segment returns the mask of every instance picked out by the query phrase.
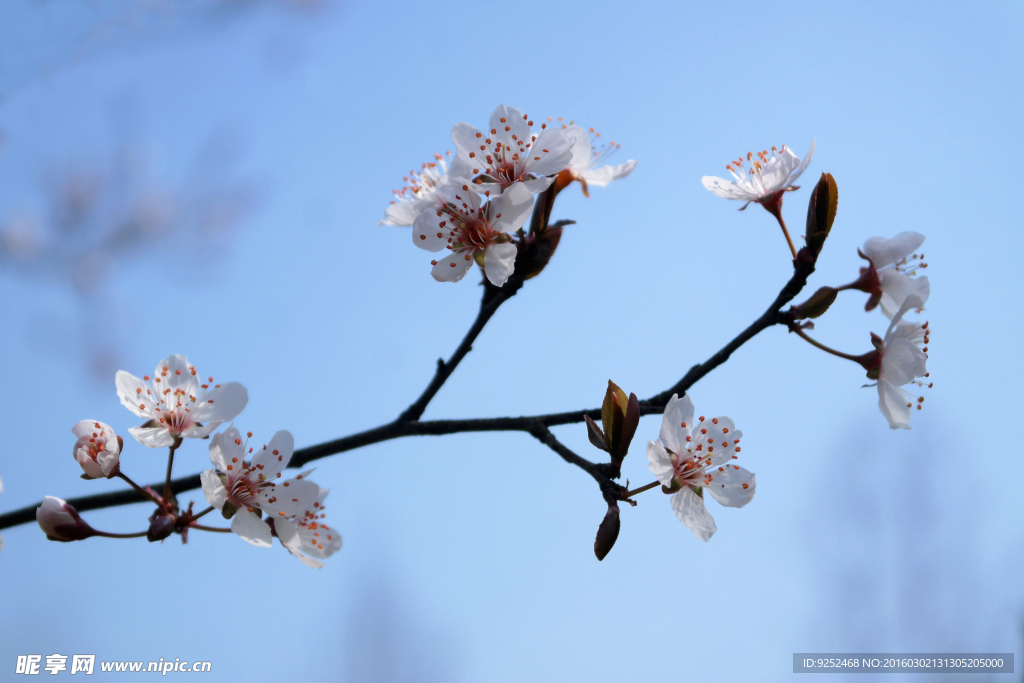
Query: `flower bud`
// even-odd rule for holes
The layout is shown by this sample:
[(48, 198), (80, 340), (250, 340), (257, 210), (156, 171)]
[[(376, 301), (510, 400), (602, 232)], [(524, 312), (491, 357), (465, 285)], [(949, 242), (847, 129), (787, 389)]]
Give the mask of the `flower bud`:
[(805, 237), (808, 248), (815, 257), (821, 252), (825, 240), (829, 234), (836, 215), (838, 200), (838, 192), (836, 183), (831, 174), (822, 173), (821, 177), (810, 197), (808, 208)]
[(119, 457), (123, 444), (122, 440), (108, 424), (92, 420), (82, 420), (71, 429), (78, 438), (73, 447), (73, 456), (82, 468), (87, 478), (111, 478), (119, 472)]
[(630, 443), (635, 434), (640, 416), (638, 397), (631, 393), (628, 398), (623, 390), (609, 380), (609, 384), (602, 407), (602, 421), (604, 429), (604, 439), (612, 458), (613, 464), (619, 465), (627, 454)]
[(547, 265), (555, 252), (560, 242), (564, 227), (575, 223), (575, 221), (567, 220), (561, 220), (553, 224), (541, 233), (530, 233), (517, 244), (518, 252), (516, 258), (516, 270), (522, 273), (524, 280), (530, 279), (540, 274)]
[(63, 542), (83, 540), (95, 535), (95, 531), (82, 519), (74, 508), (63, 500), (52, 496), (46, 496), (41, 506), (37, 507), (36, 516), (37, 522), (49, 540)]
[(606, 557), (616, 542), (620, 529), (619, 509), (616, 503), (609, 503), (609, 505), (607, 513), (600, 525), (595, 540), (594, 551), (597, 558), (600, 562)]
[(173, 516), (168, 514), (159, 514), (152, 519), (146, 536), (150, 542), (161, 541), (173, 534), (175, 521)]

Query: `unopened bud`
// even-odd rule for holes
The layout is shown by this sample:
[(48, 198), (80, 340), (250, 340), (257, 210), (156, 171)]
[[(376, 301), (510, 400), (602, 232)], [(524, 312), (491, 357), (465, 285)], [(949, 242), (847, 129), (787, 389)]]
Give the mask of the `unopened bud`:
[(639, 403), (635, 394), (630, 394), (628, 398), (624, 391), (609, 379), (608, 386), (602, 408), (602, 421), (604, 429), (604, 438), (614, 464), (620, 464), (628, 452), (628, 449), (637, 428), (640, 416)]
[(836, 215), (838, 200), (838, 192), (836, 183), (831, 174), (822, 173), (821, 177), (810, 197), (808, 208), (805, 237), (808, 248), (815, 257), (821, 252), (824, 242), (829, 234)]
[(524, 273), (523, 279), (527, 280), (539, 275), (548, 264), (559, 244), (565, 226), (576, 223), (570, 220), (561, 220), (549, 226), (546, 230), (539, 234), (531, 232), (519, 245), (519, 252), (516, 258), (516, 269)]
[(598, 529), (594, 545), (594, 551), (598, 560), (601, 561), (606, 557), (616, 542), (620, 529), (619, 509), (615, 502), (609, 504), (608, 510)]
[(149, 527), (147, 531), (147, 538), (150, 542), (161, 541), (171, 535), (174, 530), (174, 517), (168, 514), (160, 514), (152, 519)]
[(45, 496), (43, 503), (36, 509), (36, 516), (37, 522), (50, 541), (67, 542), (82, 540), (95, 535), (95, 531), (82, 519), (74, 508), (63, 500), (52, 496)]

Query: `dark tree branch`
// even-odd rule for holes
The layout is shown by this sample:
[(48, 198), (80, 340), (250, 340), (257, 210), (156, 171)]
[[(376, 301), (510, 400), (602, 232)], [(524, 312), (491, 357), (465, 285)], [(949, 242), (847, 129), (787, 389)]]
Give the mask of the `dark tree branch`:
[[(531, 416), (425, 421), (399, 419), (375, 428), (295, 451), (289, 466), (299, 467), (311, 461), (376, 443), (408, 436), (443, 435), (468, 432), (521, 431), (528, 433), (547, 445), (565, 460), (589, 473), (600, 484), (606, 499), (618, 486), (603, 473), (602, 466), (578, 456), (559, 442), (548, 428), (553, 426), (583, 422), (585, 414), (594, 419), (600, 419), (600, 407), (592, 409)], [(703, 363), (695, 365), (671, 388), (640, 402), (641, 415), (660, 414), (673, 393), (682, 395), (694, 384), (729, 358), (732, 353), (764, 329), (788, 321), (781, 309), (798, 295), (815, 269), (815, 260), (806, 247), (798, 253), (793, 275), (764, 313), (734, 339)], [(66, 500), (80, 512), (141, 502), (146, 499), (133, 488), (121, 491), (80, 497)], [(33, 505), (0, 515), (0, 530), (33, 521), (37, 505)], [(196, 474), (171, 481), (171, 489), (175, 494), (200, 487), (200, 476)], [(445, 380), (471, 346), (463, 339), (464, 351), (453, 354)], [(443, 382), (443, 378), (431, 393), (426, 392), (405, 413), (422, 403), (424, 408)], [(165, 482), (157, 482), (150, 487), (157, 490)], [(479, 322), (486, 306), (477, 317)]]
[(429, 403), (471, 349), (474, 342), (487, 323), (501, 305), (518, 292), (522, 285), (522, 280), (511, 278), (502, 288), (493, 288), (498, 291), (489, 299), (485, 296), (476, 319), (459, 345), (448, 361), (438, 360), (435, 375), (418, 399), (399, 416), (398, 423), (419, 420)]

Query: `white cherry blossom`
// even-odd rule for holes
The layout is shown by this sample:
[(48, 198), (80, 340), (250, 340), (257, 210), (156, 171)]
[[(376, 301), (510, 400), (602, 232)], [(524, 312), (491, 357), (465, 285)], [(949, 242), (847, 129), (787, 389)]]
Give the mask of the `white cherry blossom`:
[(755, 475), (742, 467), (732, 464), (740, 450), (739, 443), (742, 436), (730, 418), (723, 416), (707, 420), (702, 416), (694, 422), (694, 405), (687, 394), (680, 398), (674, 394), (666, 407), (658, 441), (649, 441), (647, 451), (650, 469), (665, 488), (675, 492), (671, 500), (671, 506), (677, 517), (701, 540), (708, 541), (717, 530), (714, 520), (705, 507), (704, 493), (708, 493), (721, 504), (728, 507), (744, 507), (753, 497), (756, 486)]
[(273, 517), (279, 533), (293, 524), (289, 518), (310, 507), (319, 494), (319, 487), (304, 479), (304, 473), (285, 481), (279, 481), (293, 453), (294, 439), (288, 431), (279, 431), (253, 455), (255, 449), (248, 446), (248, 439), (243, 440), (237, 428), (232, 427), (212, 437), (209, 449), (211, 462), (216, 467), (201, 473), (202, 488), (207, 501), (227, 518), (232, 518), (231, 530), (249, 543), (269, 548), (272, 538), (271, 529), (263, 518), (263, 512)]
[(450, 168), (443, 155), (434, 154), (435, 162), (424, 162), (420, 172), (413, 170), (403, 179), (406, 184), (399, 190), (394, 191), (395, 198), (386, 210), (385, 219), (378, 224), (407, 227), (412, 226), (417, 216), (423, 211), (429, 208), (437, 208), (445, 203), (438, 193), (438, 188), (453, 178), (461, 178), (471, 175), (471, 170), (467, 164), (457, 157), (452, 162)]
[(292, 524), (285, 527), (275, 520), (275, 530), (285, 548), (300, 561), (313, 568), (323, 568), (322, 560), (329, 557), (342, 547), (342, 539), (340, 533), (322, 521), (325, 516), (324, 500), (329, 493), (329, 489), (320, 488), (316, 499), (311, 506), (300, 513), (291, 516), (289, 520)]
[[(726, 167), (733, 179), (729, 180), (713, 176), (704, 176), (701, 181), (705, 188), (717, 196), (732, 200), (761, 203), (777, 198), (779, 193), (796, 188), (792, 186), (811, 162), (815, 145), (813, 141), (803, 161), (784, 145), (779, 149), (773, 146), (771, 152), (765, 151), (756, 153), (748, 152), (745, 160), (743, 158), (730, 162)], [(750, 164), (749, 169), (744, 166), (745, 161)]]
[(449, 248), (453, 253), (443, 259), (431, 261), (434, 280), (452, 282), (462, 280), (475, 260), (479, 259), (490, 282), (499, 288), (513, 272), (517, 249), (509, 234), (521, 228), (533, 207), (533, 194), (521, 183), (517, 183), (500, 195), (483, 204), (480, 196), (471, 190), (468, 181), (443, 185), (439, 190), (446, 203), (442, 209), (422, 212), (414, 223), (412, 231), (413, 244), (434, 253)]
[(473, 187), (477, 192), (499, 194), (515, 183), (522, 183), (532, 193), (538, 193), (548, 188), (554, 180), (554, 175), (566, 168), (573, 156), (571, 145), (573, 141), (558, 128), (542, 123), (539, 131), (535, 129), (533, 121), (519, 109), (500, 104), (493, 113), (486, 133), (462, 121), (454, 125), (451, 135), (459, 158), (469, 166), (473, 178)]
[(214, 384), (211, 376), (205, 384), (201, 382), (195, 369), (184, 355), (174, 354), (158, 364), (153, 376), (146, 375), (141, 380), (125, 371), (118, 371), (115, 379), (118, 395), (123, 405), (138, 416), (148, 420), (143, 426), (130, 428), (129, 432), (144, 446), (155, 448), (172, 446), (183, 437), (204, 439), (223, 423), (236, 417), (246, 406), (248, 398), (247, 390), (239, 383)]
[(877, 274), (882, 294), (879, 302), (883, 313), (892, 320), (902, 302), (910, 296), (917, 296), (924, 305), (930, 294), (930, 284), (927, 276), (913, 277), (919, 268), (926, 268), (927, 264), (923, 262), (924, 255), (916, 253), (926, 237), (918, 232), (902, 232), (891, 239), (876, 237), (868, 239), (864, 244), (862, 252), (871, 262)]
[(892, 429), (910, 429), (909, 418), (914, 405), (921, 409), (924, 398), (918, 397), (903, 389), (903, 385), (912, 384), (920, 387), (931, 386), (918, 379), (930, 377), (926, 368), (928, 340), (930, 332), (927, 322), (923, 324), (902, 321), (903, 316), (911, 309), (924, 307), (920, 297), (912, 295), (906, 298), (892, 319), (880, 347), (880, 373), (876, 384), (879, 397), (879, 408)]
[(622, 146), (614, 142), (598, 147), (596, 144), (600, 135), (592, 128), (585, 130), (579, 126), (571, 124), (563, 128), (567, 137), (572, 139), (572, 157), (568, 165), (561, 173), (565, 174), (567, 181), (575, 180), (579, 182), (585, 196), (589, 197), (588, 187), (592, 186), (603, 187), (613, 181), (628, 176), (637, 164), (634, 159), (618, 165), (606, 165), (607, 160)]
[(73, 434), (78, 438), (73, 447), (73, 456), (88, 477), (95, 478), (109, 478), (115, 476), (119, 469), (119, 457), (121, 449), (121, 440), (111, 427), (104, 423), (92, 420), (83, 420), (76, 424), (72, 429)]

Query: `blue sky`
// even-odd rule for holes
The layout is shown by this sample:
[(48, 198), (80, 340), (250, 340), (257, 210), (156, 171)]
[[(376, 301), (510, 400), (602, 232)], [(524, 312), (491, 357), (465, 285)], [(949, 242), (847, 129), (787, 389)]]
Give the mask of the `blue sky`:
[[(309, 570), (280, 549), (257, 549), (232, 536), (192, 534), (188, 546), (98, 539), (72, 544), (47, 543), (35, 525), (5, 530), (0, 563), (0, 669), (22, 654), (95, 653), (99, 660), (210, 659), (209, 680), (304, 678), (347, 681), (788, 680), (793, 652), (1020, 652), (1024, 597), (1019, 582), (1024, 536), (1018, 483), (1024, 473), (1012, 427), (1018, 418), (1021, 222), (1012, 171), (1019, 153), (1024, 10), (1019, 3), (764, 3), (332, 4), (311, 12), (280, 1), (218, 11), (197, 3), (176, 13), (157, 2), (129, 17), (112, 3), (51, 2), (9, 2), (0, 14), (0, 220), (9, 249), (12, 226), (47, 223), (55, 186), (71, 169), (100, 169), (109, 201), (101, 216), (118, 215), (134, 184), (169, 189), (175, 218), (107, 262), (39, 265), (0, 259), (2, 383), (8, 447), (0, 458), (0, 513), (55, 495), (67, 498), (120, 487), (114, 482), (82, 481), (69, 453), (77, 420), (99, 418), (124, 435), (135, 420), (116, 399), (113, 370), (144, 374), (169, 353), (185, 353), (202, 373), (246, 384), (251, 402), (234, 424), (263, 438), (288, 428), (302, 447), (390, 421), (417, 396), (472, 322), (480, 293), (475, 274), (452, 286), (431, 280), (428, 255), (409, 246), (408, 232), (376, 225), (403, 173), (452, 146), (448, 132), (457, 120), (481, 126), (499, 102), (595, 127), (639, 164), (630, 177), (584, 197), (573, 187), (559, 198), (553, 216), (573, 219), (549, 268), (502, 308), (425, 414), (426, 418), (520, 415), (596, 406), (609, 378), (643, 398), (665, 389), (759, 316), (789, 275), (788, 251), (770, 215), (713, 197), (699, 183), (739, 154), (786, 143), (800, 155), (817, 140), (806, 184), (826, 170), (838, 180), (839, 216), (809, 287), (849, 282), (861, 266), (855, 250), (870, 236), (922, 231), (932, 284), (930, 369), (935, 386), (909, 432), (890, 431), (858, 366), (820, 353), (778, 327), (765, 332), (691, 389), (699, 413), (731, 416), (744, 433), (744, 464), (758, 475), (757, 497), (743, 510), (712, 507), (720, 532), (706, 545), (691, 536), (655, 491), (624, 512), (620, 540), (604, 563), (594, 560), (591, 543), (605, 506), (590, 479), (524, 434), (482, 434), (395, 440), (322, 460), (313, 478), (330, 489), (329, 514), (346, 543), (322, 571)], [(862, 354), (888, 321), (847, 292), (818, 323), (814, 336), (844, 351)], [(166, 459), (127, 439), (122, 467), (139, 482), (160, 479)], [(623, 471), (633, 484), (650, 481), (642, 445), (657, 434), (660, 417), (644, 417)], [(97, 528), (136, 531), (149, 511), (142, 505), (88, 514)], [(175, 460), (181, 475), (209, 467), (205, 443), (188, 443)], [(554, 430), (584, 457), (597, 458), (580, 424)], [(807, 188), (786, 196), (786, 220), (800, 235)]]

